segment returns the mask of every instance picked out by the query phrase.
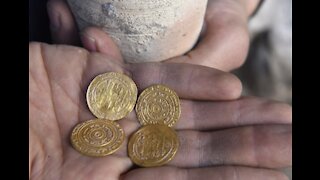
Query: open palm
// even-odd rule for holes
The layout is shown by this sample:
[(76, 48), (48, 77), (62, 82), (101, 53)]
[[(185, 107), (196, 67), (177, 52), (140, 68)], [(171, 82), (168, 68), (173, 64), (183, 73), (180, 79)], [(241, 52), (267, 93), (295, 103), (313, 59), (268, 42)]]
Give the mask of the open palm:
[[(279, 168), (291, 165), (291, 108), (286, 105), (267, 101), (255, 98), (242, 98), (235, 101), (230, 100), (240, 97), (241, 85), (238, 79), (232, 75), (211, 68), (187, 64), (146, 63), (142, 64), (124, 64), (115, 46), (110, 45), (110, 54), (90, 53), (84, 49), (70, 46), (32, 43), (29, 46), (29, 130), (29, 153), (29, 172), (30, 179), (74, 179), (78, 180), (85, 179), (95, 180), (106, 179), (114, 180), (119, 179), (213, 179), (217, 178), (228, 179), (266, 179), (285, 178), (282, 174), (276, 171), (262, 168)], [(94, 119), (86, 104), (85, 97), (86, 89), (90, 82), (96, 75), (110, 71), (125, 73), (135, 81), (140, 91), (155, 83), (165, 84), (175, 90), (180, 97), (182, 110), (181, 117), (175, 128), (177, 130), (180, 142), (180, 147), (176, 156), (167, 166), (152, 168), (136, 168), (128, 157), (126, 147), (129, 136), (140, 127), (134, 111), (125, 118), (118, 121), (125, 132), (127, 138), (118, 152), (102, 158), (85, 157), (73, 149), (70, 143), (70, 134), (75, 125), (86, 120)]]

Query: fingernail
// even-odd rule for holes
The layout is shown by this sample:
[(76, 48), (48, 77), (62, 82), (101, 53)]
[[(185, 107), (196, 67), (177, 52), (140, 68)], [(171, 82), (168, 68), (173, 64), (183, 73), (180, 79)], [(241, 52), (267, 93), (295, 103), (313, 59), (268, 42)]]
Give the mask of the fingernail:
[(48, 14), (50, 22), (50, 27), (51, 31), (57, 32), (60, 28), (61, 24), (60, 12), (59, 14), (58, 11), (55, 11), (51, 2), (53, 1), (49, 1), (47, 5)]
[(97, 47), (96, 40), (92, 37), (85, 33), (81, 33), (81, 40), (83, 44), (83, 46), (87, 49), (91, 51), (97, 51)]

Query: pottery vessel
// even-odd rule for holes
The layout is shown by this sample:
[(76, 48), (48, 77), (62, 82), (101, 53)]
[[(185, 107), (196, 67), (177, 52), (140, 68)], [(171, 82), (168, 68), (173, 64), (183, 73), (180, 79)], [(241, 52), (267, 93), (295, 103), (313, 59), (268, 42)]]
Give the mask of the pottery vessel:
[(177, 56), (181, 55), (187, 52), (195, 45), (201, 30), (203, 24), (205, 11), (206, 10), (207, 0), (68, 0), (69, 5), (75, 17), (80, 31), (87, 26), (94, 26), (101, 27), (115, 42), (119, 47), (122, 54), (126, 62), (133, 63), (162, 61)]

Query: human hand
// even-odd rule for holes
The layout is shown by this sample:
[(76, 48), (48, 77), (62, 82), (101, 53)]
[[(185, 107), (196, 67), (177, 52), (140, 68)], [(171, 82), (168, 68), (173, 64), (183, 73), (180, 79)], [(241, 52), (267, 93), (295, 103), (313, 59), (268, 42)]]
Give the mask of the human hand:
[[(247, 55), (249, 43), (249, 38), (247, 26), (248, 18), (255, 9), (259, 1), (260, 0), (241, 0), (237, 1), (231, 0), (208, 0), (208, 4), (205, 18), (204, 27), (199, 42), (193, 49), (183, 56), (173, 57), (165, 62), (187, 63), (207, 66), (226, 71), (232, 70), (242, 65)], [(71, 12), (65, 0), (49, 0), (48, 5), (48, 13), (50, 18), (52, 37), (55, 43), (62, 44), (67, 44), (78, 45), (80, 39), (75, 21)], [(88, 28), (92, 30), (85, 30), (85, 32), (81, 32), (81, 38), (83, 46), (89, 50), (104, 53), (107, 45), (104, 41), (106, 33), (96, 27), (95, 29)]]
[[(285, 179), (284, 175), (279, 172), (269, 169), (284, 167), (291, 164), (291, 108), (286, 105), (267, 101), (255, 98), (244, 98), (234, 101), (212, 101), (237, 98), (241, 92), (241, 84), (236, 77), (228, 73), (206, 67), (186, 64), (147, 63), (135, 64), (124, 64), (114, 44), (109, 44), (110, 54), (90, 53), (84, 49), (70, 46), (33, 43), (29, 45), (29, 175), (30, 179), (96, 179), (121, 179), (125, 180), (136, 179), (218, 179)], [(128, 156), (126, 147), (128, 138), (140, 126), (133, 111), (125, 118), (118, 121), (126, 133), (126, 140), (120, 149), (113, 154), (102, 158), (95, 158), (84, 156), (73, 149), (69, 141), (71, 131), (76, 124), (94, 118), (86, 105), (85, 96), (86, 89), (92, 79), (97, 75), (109, 71), (125, 73), (135, 81), (140, 91), (153, 84), (158, 83), (165, 84), (175, 90), (181, 99), (181, 117), (175, 128), (177, 131), (180, 142), (180, 147), (174, 159), (166, 166), (154, 168), (135, 168)]]

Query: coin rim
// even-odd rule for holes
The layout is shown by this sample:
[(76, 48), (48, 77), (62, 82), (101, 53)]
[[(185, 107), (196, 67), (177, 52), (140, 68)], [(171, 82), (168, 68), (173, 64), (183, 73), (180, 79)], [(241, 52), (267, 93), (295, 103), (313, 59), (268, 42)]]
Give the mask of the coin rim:
[[(95, 157), (103, 157), (112, 154), (121, 148), (125, 139), (125, 132), (117, 122), (109, 120), (95, 119), (91, 119), (86, 121), (85, 121), (78, 124), (74, 127), (71, 133), (70, 138), (71, 143), (73, 148), (78, 152), (86, 156)], [(111, 125), (115, 127), (118, 131), (117, 135), (119, 135), (119, 138), (116, 139), (119, 139), (121, 141), (115, 149), (106, 153), (101, 154), (95, 153), (87, 153), (80, 150), (80, 147), (82, 146), (79, 146), (74, 143), (74, 139), (78, 139), (76, 138), (80, 131), (79, 130), (83, 127), (88, 124), (96, 123), (97, 121), (105, 123), (108, 123), (108, 125)], [(118, 143), (116, 143), (111, 144), (114, 145)], [(89, 145), (88, 147), (90, 147)]]
[[(130, 112), (132, 112), (134, 108), (137, 101), (138, 91), (137, 85), (135, 83), (131, 78), (123, 73), (115, 72), (106, 72), (108, 73), (103, 73), (96, 76), (94, 78), (90, 83), (87, 89), (86, 94), (86, 101), (88, 106), (91, 113), (98, 118), (102, 119), (106, 119), (110, 120), (115, 121), (122, 119), (127, 116)], [(133, 92), (131, 93), (134, 94), (134, 98), (132, 102), (128, 101), (129, 104), (130, 102), (130, 108), (127, 109), (128, 111), (122, 114), (122, 116), (109, 115), (109, 116), (104, 113), (96, 113), (100, 111), (96, 109), (98, 108), (94, 108), (92, 104), (94, 104), (90, 99), (91, 90), (94, 82), (99, 81), (98, 79), (99, 79), (105, 76), (109, 76), (113, 74), (115, 75), (118, 77), (119, 77), (130, 84), (130, 86), (129, 87), (133, 87), (133, 89), (131, 88), (128, 90)], [(104, 115), (106, 116), (101, 116)]]
[[(149, 125), (143, 126), (141, 127), (133, 134), (131, 136), (128, 143), (128, 155), (133, 163), (142, 167), (157, 167), (166, 164), (172, 160), (173, 160), (177, 153), (180, 146), (180, 143), (177, 132), (173, 129), (172, 128), (165, 125), (151, 124)], [(139, 133), (142, 131), (146, 131), (144, 130), (148, 128), (164, 128), (166, 132), (167, 131), (171, 133), (175, 139), (176, 143), (177, 142), (172, 154), (169, 155), (172, 155), (168, 158), (167, 158), (161, 162), (156, 164), (152, 163), (148, 163), (142, 162), (134, 155), (133, 151), (133, 147), (135, 143)]]
[(137, 118), (139, 121), (141, 125), (147, 125), (151, 124), (149, 121), (144, 118), (143, 119), (142, 112), (143, 112), (142, 107), (142, 98), (144, 98), (144, 94), (148, 91), (152, 91), (148, 89), (151, 89), (152, 87), (156, 87), (156, 89), (159, 89), (159, 87), (162, 87), (169, 90), (170, 94), (178, 101), (177, 114), (177, 118), (172, 117), (172, 122), (168, 124), (164, 122), (162, 124), (158, 123), (156, 124), (161, 125), (165, 125), (171, 127), (175, 126), (179, 120), (181, 115), (181, 104), (180, 99), (177, 93), (172, 89), (165, 85), (161, 84), (154, 84), (143, 90), (140, 94), (137, 101), (135, 109), (136, 110)]

